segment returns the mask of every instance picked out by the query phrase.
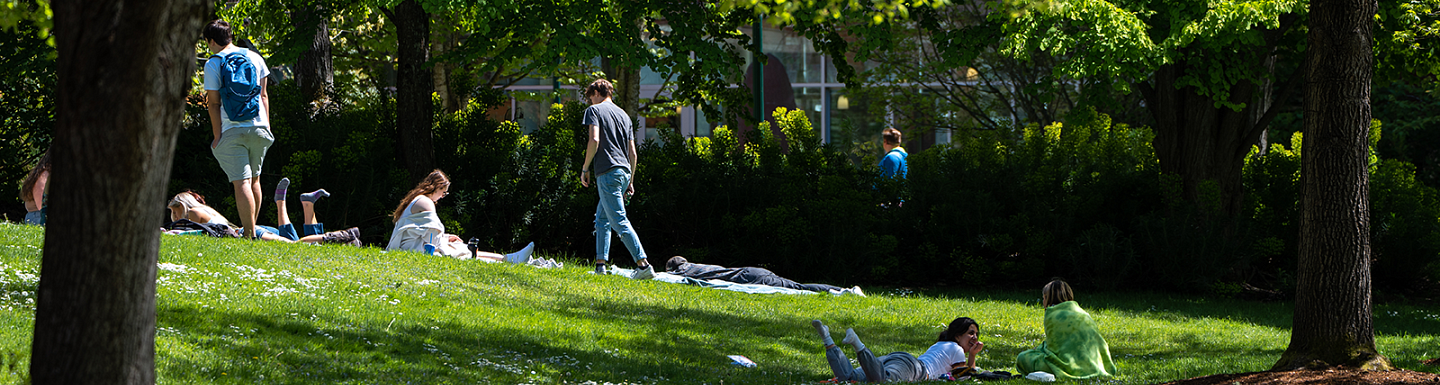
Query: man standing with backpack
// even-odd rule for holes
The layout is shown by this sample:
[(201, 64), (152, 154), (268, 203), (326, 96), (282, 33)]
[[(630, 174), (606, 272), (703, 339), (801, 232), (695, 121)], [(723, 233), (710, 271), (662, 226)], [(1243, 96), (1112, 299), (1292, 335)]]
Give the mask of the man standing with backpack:
[(263, 58), (256, 52), (233, 45), (230, 24), (221, 20), (214, 20), (204, 27), (202, 35), (214, 55), (205, 63), (204, 84), (214, 140), (211, 145), (212, 152), (234, 187), (237, 208), (244, 236), (257, 239), (256, 222), (263, 199), (259, 178), (265, 153), (274, 141), (270, 126), (267, 86), (268, 69)]

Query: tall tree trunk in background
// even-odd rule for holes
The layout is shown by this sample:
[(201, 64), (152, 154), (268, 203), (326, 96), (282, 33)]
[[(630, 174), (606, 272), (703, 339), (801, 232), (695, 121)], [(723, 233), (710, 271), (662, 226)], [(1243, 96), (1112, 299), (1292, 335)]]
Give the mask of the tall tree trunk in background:
[(33, 340), (30, 372), (32, 384), (154, 384), (154, 354), (156, 266), (165, 194), (187, 93), (196, 68), (195, 42), (211, 3), (203, 0), (93, 1), (61, 0), (53, 2), (57, 63), (57, 105), (48, 224), (46, 229)]
[(602, 58), (602, 70), (615, 86), (615, 93), (612, 97), (614, 103), (625, 111), (637, 128), (639, 121), (638, 117), (640, 96), (640, 69), (636, 67), (629, 67), (606, 58)]
[(1377, 9), (1376, 0), (1315, 0), (1310, 3), (1302, 163), (1302, 194), (1296, 296), (1291, 340), (1287, 350), (1273, 368), (1283, 370), (1341, 365), (1368, 370), (1388, 370), (1394, 367), (1375, 349), (1371, 300), (1368, 151), (1371, 115), (1370, 98), (1373, 69), (1372, 25)]
[[(1202, 94), (1193, 86), (1177, 86), (1186, 76), (1207, 76), (1192, 73), (1204, 69), (1182, 60), (1159, 67), (1150, 80), (1154, 83), (1137, 84), (1155, 120), (1155, 135), (1153, 145), (1163, 173), (1181, 176), (1183, 198), (1230, 216), (1238, 215), (1242, 207), (1243, 191), (1241, 180), (1245, 157), (1253, 146), (1257, 144), (1280, 106), (1271, 99), (1282, 100), (1298, 86), (1300, 80), (1296, 77), (1277, 85), (1267, 81), (1256, 83), (1241, 81), (1229, 88), (1228, 102), (1246, 105), (1239, 110), (1217, 105), (1211, 96)], [(1255, 46), (1241, 54), (1259, 61), (1272, 77), (1281, 77), (1274, 65), (1277, 46), (1285, 32), (1298, 23), (1298, 17), (1281, 17), (1279, 28), (1262, 31), (1266, 44)], [(1194, 62), (1203, 62), (1206, 55), (1232, 55), (1236, 53), (1206, 52), (1198, 49), (1192, 54)], [(1204, 198), (1211, 195), (1209, 189), (1218, 194), (1218, 201), (1208, 201)]]
[[(1264, 129), (1257, 126), (1255, 117), (1259, 114), (1255, 96), (1269, 93), (1259, 85), (1243, 83), (1231, 88), (1231, 102), (1246, 103), (1246, 107), (1238, 111), (1225, 107), (1217, 107), (1210, 96), (1200, 94), (1191, 86), (1176, 88), (1176, 82), (1187, 70), (1184, 62), (1164, 66), (1154, 74), (1154, 87), (1145, 89), (1145, 98), (1154, 116), (1156, 126), (1154, 144), (1156, 155), (1164, 173), (1181, 176), (1184, 198), (1219, 213), (1234, 215), (1239, 212), (1243, 198), (1241, 179), (1245, 156), (1253, 145), (1257, 144)], [(1206, 200), (1201, 197), (1213, 196), (1206, 189), (1213, 189), (1220, 200)]]
[[(640, 90), (640, 66), (633, 63), (632, 58), (622, 56), (618, 58), (602, 57), (601, 64), (603, 71), (616, 88), (612, 101), (626, 112), (637, 129), (639, 128)], [(637, 18), (630, 21), (630, 27), (623, 30), (625, 34), (625, 38), (641, 48), (645, 46), (642, 40), (644, 33), (644, 24), (642, 19)], [(633, 13), (623, 11), (619, 13), (622, 18)], [(633, 53), (627, 52), (620, 55), (630, 55)]]
[(430, 42), (430, 16), (416, 0), (404, 0), (387, 13), (396, 24), (398, 39), (398, 64), (396, 106), (397, 125), (401, 157), (407, 171), (416, 181), (434, 169), (434, 159), (432, 138), (433, 110), (432, 94), (434, 90), (434, 81), (432, 71), (428, 65)]
[[(310, 36), (308, 48), (301, 53), (295, 65), (295, 77), (302, 96), (312, 102), (324, 102), (328, 94), (333, 92), (333, 62), (331, 52), (331, 43), (328, 26), (329, 10), (318, 4), (301, 4), (299, 9), (292, 10), (296, 16), (292, 19), (297, 31), (314, 31)], [(312, 103), (311, 108), (319, 107)]]
[[(465, 63), (454, 63), (438, 62), (433, 65), (433, 76), (435, 92), (442, 104), (443, 111), (453, 114), (466, 108), (468, 103), (470, 90), (465, 88), (473, 88), (473, 81), (466, 80), (463, 69)], [(433, 34), (431, 49), (433, 56), (441, 56), (453, 49), (461, 42), (462, 38), (454, 33)]]

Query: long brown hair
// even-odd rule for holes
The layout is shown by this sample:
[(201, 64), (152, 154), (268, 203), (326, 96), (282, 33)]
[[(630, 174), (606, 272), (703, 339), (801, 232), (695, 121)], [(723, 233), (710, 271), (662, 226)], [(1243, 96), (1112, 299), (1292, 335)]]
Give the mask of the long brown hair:
[(190, 190), (180, 192), (176, 195), (168, 202), (167, 207), (181, 209), (187, 217), (191, 211), (199, 211), (211, 217), (210, 223), (224, 223), (236, 228), (236, 226), (216, 210), (204, 203), (203, 196)]
[(34, 189), (40, 174), (49, 172), (51, 168), (51, 164), (50, 155), (47, 150), (41, 157), (36, 165), (30, 172), (22, 183), (21, 196), (23, 202), (30, 202), (33, 197), (33, 189)]
[(437, 168), (427, 175), (416, 187), (409, 191), (399, 203), (392, 215), (392, 219), (397, 222), (404, 214), (403, 212), (412, 200), (421, 195), (427, 195), (447, 186), (450, 184), (448, 176)]

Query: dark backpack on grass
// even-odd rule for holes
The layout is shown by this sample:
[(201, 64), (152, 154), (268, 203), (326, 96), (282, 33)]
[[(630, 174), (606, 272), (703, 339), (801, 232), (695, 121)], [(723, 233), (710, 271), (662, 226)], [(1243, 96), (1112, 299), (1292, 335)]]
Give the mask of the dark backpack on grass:
[(211, 56), (221, 60), (220, 72), (218, 76), (221, 85), (219, 91), (222, 106), (230, 121), (244, 121), (253, 119), (259, 115), (259, 96), (262, 89), (256, 68), (248, 55), (248, 48), (222, 55), (218, 54)]

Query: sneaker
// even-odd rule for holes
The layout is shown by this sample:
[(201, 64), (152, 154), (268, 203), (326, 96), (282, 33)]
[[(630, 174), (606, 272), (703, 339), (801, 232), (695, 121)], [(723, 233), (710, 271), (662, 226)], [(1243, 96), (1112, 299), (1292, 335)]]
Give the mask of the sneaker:
[(603, 275), (607, 274), (606, 268), (606, 264), (596, 263), (595, 266), (593, 273), (599, 275)]
[(564, 263), (554, 259), (550, 259), (550, 261), (554, 267), (558, 268), (562, 268), (564, 267)]
[(363, 243), (361, 240), (359, 231), (358, 227), (354, 227), (344, 230), (350, 234), (351, 239), (349, 243), (351, 246), (358, 247), (363, 247)]
[(854, 287), (847, 289), (845, 289), (845, 291), (860, 297), (866, 297), (866, 296), (863, 291), (859, 286), (854, 286)]
[(642, 268), (637, 268), (632, 276), (633, 279), (640, 280), (649, 280), (655, 277), (652, 265), (648, 265)]
[(328, 232), (322, 235), (322, 242), (327, 243), (345, 243), (357, 247), (361, 247), (362, 244), (359, 238), (359, 231), (357, 227), (353, 227), (348, 229), (337, 231)]

